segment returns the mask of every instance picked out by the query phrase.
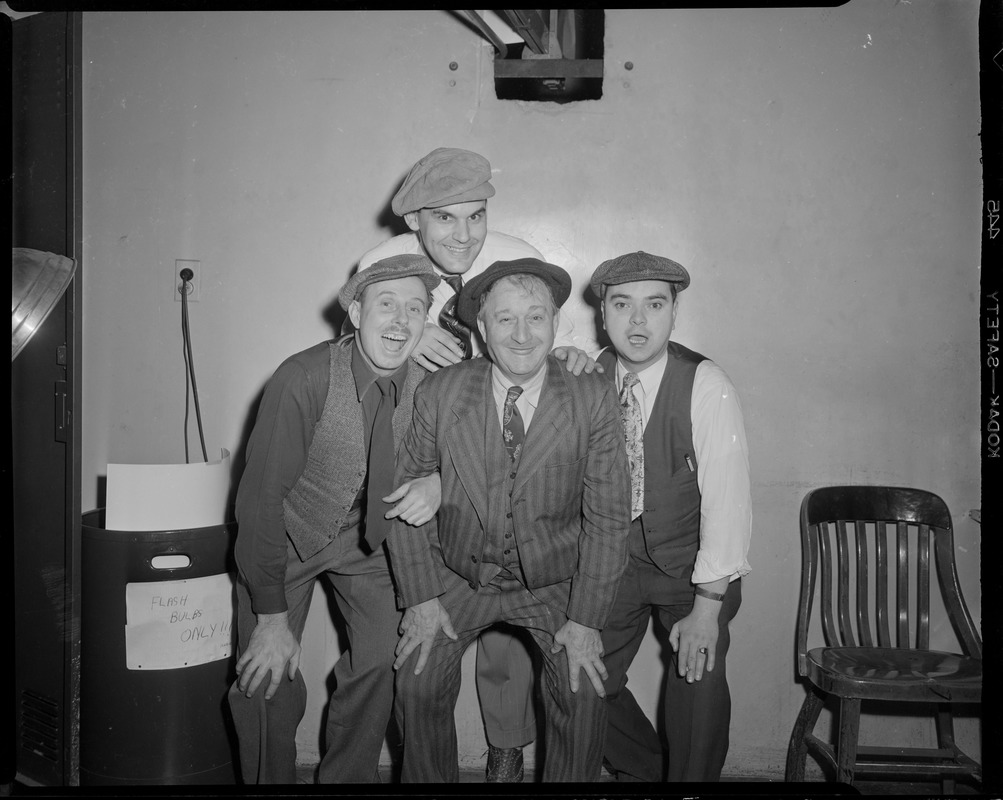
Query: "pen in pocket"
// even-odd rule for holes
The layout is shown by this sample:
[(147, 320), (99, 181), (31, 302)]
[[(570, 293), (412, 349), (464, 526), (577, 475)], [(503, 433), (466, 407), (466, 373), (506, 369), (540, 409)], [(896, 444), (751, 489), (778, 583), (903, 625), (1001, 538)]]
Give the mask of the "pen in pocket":
[(694, 465), (689, 454), (684, 454), (684, 458), (687, 465), (690, 471), (693, 472), (695, 471)]

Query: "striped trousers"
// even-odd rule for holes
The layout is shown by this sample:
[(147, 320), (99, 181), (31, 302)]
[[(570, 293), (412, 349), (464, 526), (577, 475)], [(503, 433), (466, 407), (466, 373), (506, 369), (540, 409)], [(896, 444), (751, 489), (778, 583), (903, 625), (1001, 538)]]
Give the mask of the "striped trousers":
[(454, 710), (461, 683), (461, 659), (466, 649), (486, 627), (501, 621), (527, 629), (541, 655), (542, 669), (541, 691), (544, 714), (544, 736), (536, 752), (543, 754), (543, 780), (549, 782), (589, 782), (599, 780), (606, 725), (605, 701), (597, 695), (586, 675), (581, 672), (577, 694), (571, 691), (566, 652), (551, 653), (555, 634), (568, 620), (563, 613), (539, 600), (518, 581), (497, 577), (485, 587), (474, 587), (460, 580), (439, 598), (450, 618), (458, 638), (455, 642), (440, 631), (421, 675), (412, 673), (418, 656), (415, 652), (397, 673), (395, 713), (403, 739), (402, 782), (458, 782), (459, 776)]

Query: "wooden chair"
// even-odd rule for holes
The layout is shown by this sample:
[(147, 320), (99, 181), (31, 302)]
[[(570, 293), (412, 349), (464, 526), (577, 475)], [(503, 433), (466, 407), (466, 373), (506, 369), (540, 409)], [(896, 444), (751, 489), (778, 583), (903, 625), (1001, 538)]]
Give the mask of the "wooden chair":
[[(942, 498), (922, 490), (873, 486), (837, 486), (816, 489), (807, 494), (801, 506), (802, 575), (797, 626), (797, 661), (799, 675), (808, 679), (808, 692), (792, 731), (787, 757), (785, 780), (803, 781), (808, 750), (825, 760), (835, 771), (837, 780), (851, 785), (859, 774), (882, 776), (923, 776), (940, 778), (945, 792), (954, 792), (954, 777), (963, 773), (981, 781), (981, 767), (955, 745), (951, 703), (981, 703), (982, 673), (982, 644), (960, 590), (955, 564), (952, 520)], [(859, 719), (862, 699), (935, 704), (937, 748), (858, 747)], [(930, 618), (931, 549), (945, 607), (964, 653), (960, 654), (929, 650)], [(828, 695), (838, 696), (838, 734), (832, 745), (813, 735), (813, 729)], [(807, 643), (817, 576), (821, 573), (820, 620), (826, 646), (808, 650)]]

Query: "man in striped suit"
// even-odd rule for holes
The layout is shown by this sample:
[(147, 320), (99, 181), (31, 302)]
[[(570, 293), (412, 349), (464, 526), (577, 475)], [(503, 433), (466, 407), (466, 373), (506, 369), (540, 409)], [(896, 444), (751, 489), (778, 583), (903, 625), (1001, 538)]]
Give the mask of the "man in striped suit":
[(401, 604), (406, 609), (397, 650), (397, 718), (404, 736), (403, 781), (458, 781), (454, 709), (460, 682), (460, 659), (468, 646), (486, 626), (502, 621), (525, 628), (543, 657), (545, 728), (544, 781), (593, 781), (599, 778), (606, 720), (603, 681), (606, 676), (600, 635), (626, 562), (630, 506), (629, 475), (615, 386), (599, 374), (572, 375), (551, 355), (560, 308), (570, 293), (571, 280), (565, 270), (532, 257), (494, 264), (462, 288), (458, 315), (470, 326), (476, 325), (486, 342), (489, 358), (465, 361), (429, 375), (416, 392), (412, 426), (399, 452), (396, 482), (440, 472), (443, 495), (438, 518), (417, 529), (395, 524), (387, 540)]

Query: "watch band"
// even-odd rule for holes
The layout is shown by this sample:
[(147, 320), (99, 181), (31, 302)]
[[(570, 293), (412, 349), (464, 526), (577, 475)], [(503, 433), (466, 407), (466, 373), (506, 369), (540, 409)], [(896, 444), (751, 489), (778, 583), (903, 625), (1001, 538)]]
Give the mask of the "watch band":
[(695, 593), (700, 596), (715, 601), (723, 601), (725, 594), (713, 592), (703, 588), (701, 585), (697, 584), (695, 587)]

